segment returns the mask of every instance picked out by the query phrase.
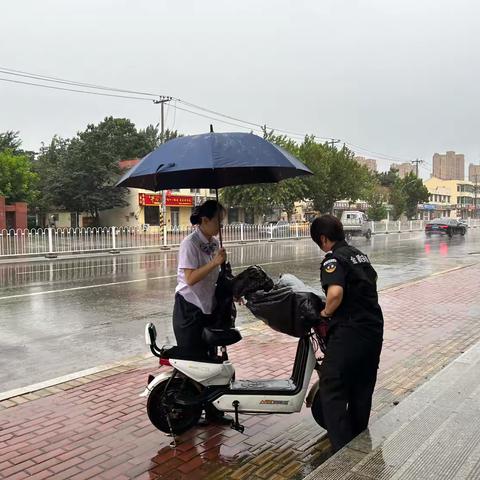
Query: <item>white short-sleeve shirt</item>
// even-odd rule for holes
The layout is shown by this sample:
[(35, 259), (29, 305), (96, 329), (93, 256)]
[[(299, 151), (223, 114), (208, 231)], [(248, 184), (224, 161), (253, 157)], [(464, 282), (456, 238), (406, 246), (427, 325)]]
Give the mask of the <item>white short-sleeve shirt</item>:
[(181, 294), (186, 301), (195, 305), (201, 309), (204, 314), (211, 314), (215, 305), (215, 294), (216, 284), (220, 271), (220, 267), (214, 269), (203, 279), (192, 286), (189, 286), (186, 281), (184, 269), (196, 269), (210, 262), (214, 257), (219, 246), (218, 241), (212, 237), (211, 243), (215, 243), (215, 251), (210, 254), (203, 251), (197, 241), (208, 243), (207, 239), (203, 234), (200, 229), (196, 230), (197, 237), (195, 237), (195, 232), (187, 236), (181, 243), (178, 256), (177, 285), (175, 292)]

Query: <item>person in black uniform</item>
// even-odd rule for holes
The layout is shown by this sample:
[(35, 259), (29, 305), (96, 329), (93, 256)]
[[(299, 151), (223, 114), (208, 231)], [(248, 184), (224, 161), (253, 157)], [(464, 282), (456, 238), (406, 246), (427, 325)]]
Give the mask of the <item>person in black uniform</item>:
[(377, 284), (377, 275), (367, 256), (346, 242), (342, 223), (333, 215), (324, 215), (315, 219), (311, 226), (311, 238), (326, 254), (321, 265), (321, 282), (326, 294), (326, 305), (320, 315), (328, 319), (328, 330), (325, 356), (321, 366), (319, 395), (321, 400), (314, 413), (315, 418), (322, 418), (335, 453), (361, 432), (367, 428), (383, 340), (383, 315), (378, 303)]

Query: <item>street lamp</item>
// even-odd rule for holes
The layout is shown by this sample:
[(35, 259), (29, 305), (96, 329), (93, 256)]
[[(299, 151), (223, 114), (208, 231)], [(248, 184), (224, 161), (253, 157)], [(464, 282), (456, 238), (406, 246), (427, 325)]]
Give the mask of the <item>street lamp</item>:
[(400, 193), (404, 191), (402, 190), (408, 185), (415, 182), (417, 179), (418, 181), (418, 177), (417, 177), (413, 179), (402, 186), (400, 190)]

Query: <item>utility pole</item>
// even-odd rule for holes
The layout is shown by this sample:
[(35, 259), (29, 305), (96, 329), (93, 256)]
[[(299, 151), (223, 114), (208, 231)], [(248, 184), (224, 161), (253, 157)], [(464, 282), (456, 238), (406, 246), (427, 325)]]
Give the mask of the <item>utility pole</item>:
[(415, 166), (416, 176), (419, 177), (419, 164), (424, 163), (424, 161), (417, 158), (416, 160), (410, 162), (413, 164), (415, 164)]
[(478, 217), (477, 213), (478, 213), (477, 199), (478, 185), (478, 174), (475, 174), (474, 177), (475, 181), (474, 190), (474, 209), (475, 207), (474, 214), (474, 218), (476, 218)]
[(154, 105), (155, 104), (160, 104), (161, 110), (161, 114), (160, 118), (161, 122), (161, 143), (164, 143), (164, 104), (172, 100), (172, 97), (164, 96), (160, 96), (158, 100), (153, 100)]
[[(164, 125), (165, 127), (164, 112), (164, 104), (172, 100), (172, 97), (164, 96), (160, 96), (158, 100), (153, 100), (153, 104), (160, 104), (161, 112), (160, 117), (161, 133), (160, 138), (160, 142), (163, 144), (165, 140), (165, 130)], [(166, 224), (166, 190), (162, 190), (162, 214), (159, 223), (160, 223), (160, 227), (163, 231), (163, 235), (166, 235), (166, 229), (164, 228)]]
[(333, 139), (333, 138), (329, 140), (325, 143), (330, 144), (331, 148), (333, 148), (335, 144), (339, 143), (342, 141), (339, 139)]

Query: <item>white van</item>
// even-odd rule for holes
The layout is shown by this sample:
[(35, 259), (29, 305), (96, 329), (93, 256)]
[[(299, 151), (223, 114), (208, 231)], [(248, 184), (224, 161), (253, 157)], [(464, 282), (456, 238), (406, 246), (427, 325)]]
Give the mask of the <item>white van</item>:
[(368, 240), (371, 236), (371, 225), (366, 214), (360, 211), (342, 211), (341, 221), (343, 225), (345, 234), (347, 238), (351, 238), (353, 236), (365, 236)]

